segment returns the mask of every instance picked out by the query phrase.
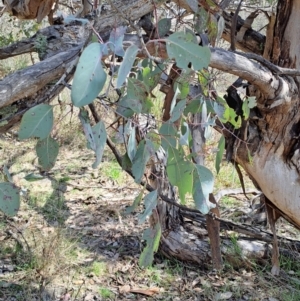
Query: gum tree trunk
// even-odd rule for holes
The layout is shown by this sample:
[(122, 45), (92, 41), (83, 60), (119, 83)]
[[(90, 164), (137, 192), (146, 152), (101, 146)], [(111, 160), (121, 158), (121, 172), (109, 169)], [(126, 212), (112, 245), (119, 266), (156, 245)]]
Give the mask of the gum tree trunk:
[[(280, 84), (272, 97), (267, 96), (254, 86), (252, 88), (252, 93), (257, 99), (258, 109), (253, 110), (250, 120), (245, 123), (239, 135), (247, 144), (236, 141), (234, 146), (236, 155), (233, 159), (241, 165), (260, 188), (273, 205), (277, 207), (285, 217), (298, 227), (300, 226), (300, 180), (299, 176), (300, 168), (300, 143), (299, 139), (300, 129), (299, 82), (300, 77), (284, 75), (278, 75)], [(276, 65), (287, 68), (300, 69), (300, 48), (299, 44), (300, 26), (298, 21), (300, 17), (300, 1), (279, 1), (278, 5), (276, 22), (273, 31), (273, 36), (267, 36), (268, 45), (272, 46), (270, 53), (270, 61)], [(248, 151), (251, 155), (251, 160), (249, 161)]]

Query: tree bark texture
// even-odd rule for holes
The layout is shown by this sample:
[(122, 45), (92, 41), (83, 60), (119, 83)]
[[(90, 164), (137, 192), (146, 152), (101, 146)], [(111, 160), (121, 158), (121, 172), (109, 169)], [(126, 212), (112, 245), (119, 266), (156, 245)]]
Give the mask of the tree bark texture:
[[(245, 127), (241, 129), (240, 136), (244, 141), (235, 141), (235, 155), (234, 160), (241, 165), (260, 188), (269, 200), (280, 210), (281, 214), (299, 228), (300, 224), (300, 187), (299, 183), (300, 161), (299, 143), (300, 123), (299, 98), (299, 77), (284, 76), (278, 76), (279, 84), (275, 90), (273, 97), (267, 96), (257, 85), (250, 89), (257, 99), (257, 109), (253, 110), (251, 118), (246, 122)], [(299, 27), (298, 20), (300, 16), (300, 4), (296, 1), (279, 1), (274, 31), (273, 46), (271, 56), (272, 62), (283, 67), (300, 69), (299, 54)], [(250, 161), (248, 154), (252, 157)]]

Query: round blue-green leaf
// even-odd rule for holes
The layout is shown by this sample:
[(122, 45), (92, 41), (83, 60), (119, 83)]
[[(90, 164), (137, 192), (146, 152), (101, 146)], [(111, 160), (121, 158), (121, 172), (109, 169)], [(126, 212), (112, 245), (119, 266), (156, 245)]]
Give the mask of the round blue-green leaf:
[(138, 46), (132, 45), (129, 47), (128, 47), (125, 53), (124, 58), (119, 70), (118, 75), (117, 81), (116, 88), (120, 88), (122, 86), (126, 79), (133, 65), (137, 54), (139, 50)]
[(214, 184), (214, 179), (213, 175), (211, 171), (205, 167), (201, 165), (195, 164), (195, 168), (193, 172), (193, 186), (192, 193), (196, 208), (204, 214), (208, 213), (210, 209), (215, 207), (215, 204), (211, 203), (209, 200), (209, 194), (212, 193)]
[(198, 1), (196, 0), (187, 0), (187, 2), (191, 9), (196, 13), (198, 12)]
[(220, 170), (220, 166), (222, 161), (223, 155), (225, 148), (225, 137), (222, 135), (218, 143), (218, 151), (216, 155), (215, 166), (217, 173), (218, 174)]
[(45, 138), (47, 139), (39, 140), (36, 146), (36, 152), (38, 157), (38, 161), (41, 166), (42, 166), (43, 170), (50, 170), (54, 165), (56, 161), (59, 149), (59, 145), (58, 144), (53, 138), (49, 137)]
[(0, 210), (5, 214), (9, 216), (13, 216), (16, 215), (19, 209), (20, 205), (20, 199), (19, 190), (16, 186), (11, 183), (0, 183)]
[(167, 45), (167, 50), (169, 57), (175, 59), (178, 67), (184, 69), (188, 69), (189, 63), (192, 63), (193, 69), (196, 70), (200, 70), (204, 68), (208, 67), (210, 60), (211, 53), (207, 46), (202, 47), (194, 43), (194, 36), (189, 32), (178, 32), (171, 35), (165, 40), (167, 40), (166, 47)]
[(170, 31), (171, 27), (171, 18), (164, 18), (160, 20), (159, 20), (157, 28), (159, 37), (163, 37)]
[(144, 171), (146, 167), (146, 165), (151, 156), (149, 151), (147, 147), (146, 148), (146, 144), (145, 140), (142, 140), (139, 144), (134, 158), (132, 164), (132, 172), (134, 176), (135, 180), (136, 183), (140, 183), (142, 178), (144, 174)]
[(104, 84), (105, 84), (107, 75), (103, 69), (101, 60), (102, 56), (103, 45), (98, 43), (92, 43), (84, 50), (79, 60), (74, 77), (71, 94), (72, 103), (76, 106), (79, 107), (90, 104), (96, 98), (103, 88)]
[(167, 151), (169, 147), (176, 147), (177, 130), (173, 122), (168, 121), (164, 123), (163, 123), (160, 129), (159, 128), (159, 133), (161, 136), (161, 144), (165, 151), (166, 150)]
[(127, 27), (125, 26), (118, 26), (120, 27), (113, 28), (110, 34), (109, 41), (112, 44), (109, 44), (109, 46), (116, 55), (121, 56), (123, 57), (125, 52), (124, 53), (123, 44), (124, 34), (125, 34)]
[(53, 125), (53, 107), (49, 105), (45, 104), (40, 104), (28, 110), (23, 116), (20, 127), (19, 134), (19, 139), (26, 139), (32, 137), (36, 137), (42, 139), (46, 138), (50, 133), (52, 129)]
[(42, 175), (38, 174), (31, 173), (27, 175), (23, 178), (27, 181), (32, 182), (42, 180), (45, 178)]

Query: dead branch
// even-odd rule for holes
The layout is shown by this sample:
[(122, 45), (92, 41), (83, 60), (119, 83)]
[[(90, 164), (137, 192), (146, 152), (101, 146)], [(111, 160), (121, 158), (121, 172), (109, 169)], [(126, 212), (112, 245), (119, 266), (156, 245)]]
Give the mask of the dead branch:
[(77, 59), (83, 45), (79, 45), (70, 50), (60, 53), (56, 55), (51, 58), (41, 62), (35, 65), (16, 72), (0, 81), (0, 108), (9, 105), (18, 100), (28, 96), (32, 95), (41, 89), (50, 82), (62, 76), (72, 62)]

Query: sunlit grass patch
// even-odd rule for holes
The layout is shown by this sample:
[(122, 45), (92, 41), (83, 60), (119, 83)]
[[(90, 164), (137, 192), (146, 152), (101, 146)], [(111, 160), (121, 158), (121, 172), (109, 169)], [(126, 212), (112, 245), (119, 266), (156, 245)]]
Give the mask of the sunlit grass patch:
[(100, 296), (105, 300), (108, 300), (114, 298), (114, 294), (115, 295), (112, 291), (105, 287), (100, 287), (98, 291)]
[(92, 273), (96, 276), (99, 277), (105, 275), (107, 271), (107, 264), (105, 262), (101, 261), (95, 261), (88, 269), (90, 270), (88, 271)]
[(241, 204), (241, 201), (235, 198), (227, 196), (226, 196), (222, 197), (222, 198), (220, 202), (220, 205), (223, 207), (230, 208), (235, 207)]
[(99, 165), (100, 171), (99, 169), (99, 174), (103, 175), (110, 179), (115, 181), (119, 184), (123, 183), (126, 178), (126, 174), (125, 173), (122, 169), (117, 162), (113, 161), (109, 162), (102, 162), (100, 166)]

